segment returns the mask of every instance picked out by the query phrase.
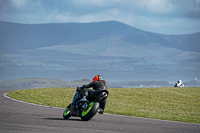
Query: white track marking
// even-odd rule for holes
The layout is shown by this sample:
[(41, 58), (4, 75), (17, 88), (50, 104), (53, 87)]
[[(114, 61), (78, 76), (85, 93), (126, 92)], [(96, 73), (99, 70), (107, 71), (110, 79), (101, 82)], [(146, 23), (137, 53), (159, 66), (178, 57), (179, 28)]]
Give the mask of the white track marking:
[(14, 101), (15, 101), (28, 104), (33, 105), (45, 107), (52, 108), (61, 109), (65, 109), (63, 108), (55, 107), (42, 105), (31, 103), (22, 101), (12, 98), (6, 95), (9, 93), (5, 93), (4, 95), (3, 93), (3, 96)]

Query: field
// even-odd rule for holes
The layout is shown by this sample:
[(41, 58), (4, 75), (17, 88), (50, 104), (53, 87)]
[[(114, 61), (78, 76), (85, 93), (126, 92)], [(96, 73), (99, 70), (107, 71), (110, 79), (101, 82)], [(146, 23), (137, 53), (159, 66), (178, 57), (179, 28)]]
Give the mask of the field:
[[(200, 123), (200, 87), (189, 87), (181, 88), (167, 87), (165, 88), (116, 88), (108, 89), (109, 93), (107, 104), (105, 109), (105, 113), (123, 115), (140, 117), (157, 119), (177, 121), (183, 122), (196, 123)], [(28, 102), (44, 105), (64, 108), (70, 103), (75, 92), (75, 88), (42, 88), (38, 89), (19, 90), (11, 92), (7, 95), (16, 99)]]

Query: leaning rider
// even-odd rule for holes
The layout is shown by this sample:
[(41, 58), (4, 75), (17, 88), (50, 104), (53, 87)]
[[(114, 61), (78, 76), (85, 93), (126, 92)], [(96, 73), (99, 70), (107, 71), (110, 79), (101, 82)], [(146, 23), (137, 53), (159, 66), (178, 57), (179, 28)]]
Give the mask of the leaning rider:
[[(84, 96), (88, 95), (87, 94), (87, 92), (88, 92), (90, 96), (90, 93), (94, 90), (107, 90), (107, 85), (106, 81), (101, 78), (103, 77), (99, 75), (95, 75), (92, 82), (86, 85), (84, 85), (81, 87), (79, 88), (82, 89), (86, 90), (86, 93), (85, 91)], [(103, 114), (107, 100), (107, 97), (106, 99), (100, 102), (100, 107), (98, 111), (98, 113)], [(93, 90), (89, 89), (89, 88), (93, 87)]]

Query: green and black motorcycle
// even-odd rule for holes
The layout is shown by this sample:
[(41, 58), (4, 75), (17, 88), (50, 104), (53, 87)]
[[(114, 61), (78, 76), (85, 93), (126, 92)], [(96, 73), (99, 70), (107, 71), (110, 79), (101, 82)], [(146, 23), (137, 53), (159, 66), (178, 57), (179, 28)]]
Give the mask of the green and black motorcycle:
[(81, 89), (77, 89), (75, 94), (74, 94), (72, 102), (65, 110), (63, 114), (63, 118), (66, 119), (70, 118), (72, 116), (76, 117), (80, 117), (83, 121), (87, 121), (91, 119), (97, 112), (99, 108), (100, 104), (100, 102), (106, 99), (109, 93), (107, 90), (95, 90), (90, 93), (86, 98), (79, 99), (80, 96), (82, 92), (79, 91), (77, 91)]

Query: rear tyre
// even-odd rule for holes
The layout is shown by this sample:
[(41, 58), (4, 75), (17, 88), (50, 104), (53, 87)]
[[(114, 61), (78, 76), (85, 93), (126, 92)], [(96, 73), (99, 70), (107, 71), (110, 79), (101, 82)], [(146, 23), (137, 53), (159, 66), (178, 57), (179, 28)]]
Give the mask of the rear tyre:
[(87, 121), (91, 119), (97, 112), (99, 108), (99, 103), (97, 102), (91, 102), (89, 103), (89, 107), (85, 112), (84, 110), (81, 114), (81, 118), (83, 121)]
[(63, 117), (64, 119), (68, 119), (71, 115), (70, 114), (70, 109), (68, 108), (67, 107), (63, 113)]

